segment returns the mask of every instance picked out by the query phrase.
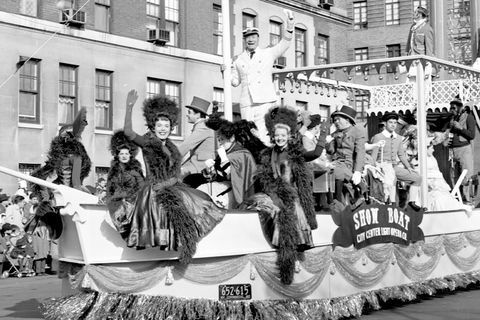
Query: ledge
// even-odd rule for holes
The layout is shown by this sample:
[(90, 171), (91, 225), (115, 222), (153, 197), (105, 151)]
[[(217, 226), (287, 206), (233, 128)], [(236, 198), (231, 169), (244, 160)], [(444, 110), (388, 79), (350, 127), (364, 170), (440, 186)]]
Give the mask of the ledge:
[(42, 130), (44, 129), (44, 125), (43, 124), (39, 124), (27, 123), (19, 122), (18, 125), (19, 128), (23, 128), (34, 129)]
[(113, 131), (112, 130), (102, 129), (95, 129), (94, 132), (95, 134), (106, 135), (113, 135)]

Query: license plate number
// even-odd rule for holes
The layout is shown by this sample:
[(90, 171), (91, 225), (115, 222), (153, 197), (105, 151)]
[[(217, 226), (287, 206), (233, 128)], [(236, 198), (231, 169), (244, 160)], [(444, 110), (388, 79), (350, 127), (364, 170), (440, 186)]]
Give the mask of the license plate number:
[(228, 284), (226, 285), (219, 285), (219, 300), (248, 300), (252, 299), (252, 295), (251, 284)]

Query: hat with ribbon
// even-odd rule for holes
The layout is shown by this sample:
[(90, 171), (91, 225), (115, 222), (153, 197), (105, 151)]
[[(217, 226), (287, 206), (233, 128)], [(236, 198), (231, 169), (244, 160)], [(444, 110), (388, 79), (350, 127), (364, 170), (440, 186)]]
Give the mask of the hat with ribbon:
[(203, 114), (207, 115), (208, 113), (208, 109), (210, 105), (210, 102), (201, 98), (194, 96), (190, 105), (187, 105), (184, 107), (189, 108), (194, 110), (197, 112), (203, 113)]

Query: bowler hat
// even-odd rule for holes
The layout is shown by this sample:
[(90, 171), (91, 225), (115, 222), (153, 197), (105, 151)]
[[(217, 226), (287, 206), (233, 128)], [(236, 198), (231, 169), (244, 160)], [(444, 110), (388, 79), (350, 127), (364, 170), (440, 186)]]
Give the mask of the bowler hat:
[(393, 119), (398, 120), (399, 118), (398, 114), (395, 112), (388, 112), (388, 111), (383, 115), (382, 120), (382, 121), (386, 122), (391, 119)]
[(460, 95), (456, 95), (454, 99), (451, 102), (450, 100), (450, 105), (464, 106), (463, 105), (463, 103), (459, 96)]
[(419, 7), (418, 6), (416, 10), (419, 14), (420, 12), (423, 16), (428, 17), (428, 10), (425, 8), (420, 6)]
[(339, 111), (336, 111), (332, 113), (331, 117), (332, 119), (336, 116), (340, 116), (345, 118), (349, 120), (352, 124), (355, 124), (355, 121), (356, 111), (352, 108), (348, 106), (344, 105)]
[(244, 38), (250, 35), (255, 34), (259, 35), (259, 29), (255, 27), (249, 27), (245, 29), (244, 29), (242, 33)]
[(192, 109), (198, 112), (202, 113), (206, 115), (210, 104), (210, 102), (201, 98), (194, 96), (192, 101), (190, 105), (187, 105), (184, 107)]
[(4, 201), (8, 201), (9, 199), (8, 195), (7, 195), (3, 193), (4, 194), (0, 194), (0, 203)]

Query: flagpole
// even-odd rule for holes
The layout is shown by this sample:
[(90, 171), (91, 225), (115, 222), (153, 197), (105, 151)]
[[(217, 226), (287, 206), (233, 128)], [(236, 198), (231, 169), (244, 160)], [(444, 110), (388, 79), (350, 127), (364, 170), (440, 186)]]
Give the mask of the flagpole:
[(232, 113), (232, 99), (231, 76), (231, 63), (230, 40), (230, 0), (222, 0), (221, 6), (222, 10), (222, 24), (223, 28), (222, 32), (223, 46), (223, 63), (226, 67), (223, 73), (224, 85), (224, 113), (225, 119), (232, 121), (233, 118)]

